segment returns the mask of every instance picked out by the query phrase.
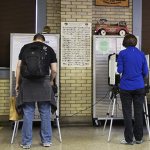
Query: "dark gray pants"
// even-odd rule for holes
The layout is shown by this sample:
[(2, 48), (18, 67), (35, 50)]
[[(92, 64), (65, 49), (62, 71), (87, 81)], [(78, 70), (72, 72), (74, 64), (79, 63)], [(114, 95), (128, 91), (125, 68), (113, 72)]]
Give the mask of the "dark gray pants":
[[(137, 142), (138, 141), (142, 140), (143, 134), (143, 113), (142, 115), (143, 109), (143, 105), (145, 93), (145, 89), (143, 87), (142, 89), (132, 90), (126, 90), (120, 89), (120, 96), (122, 104), (122, 108), (123, 112), (124, 120), (125, 129), (124, 134), (126, 142), (132, 142), (133, 140), (133, 133)], [(132, 130), (132, 102), (133, 100), (134, 112), (134, 117), (135, 121), (133, 131)]]

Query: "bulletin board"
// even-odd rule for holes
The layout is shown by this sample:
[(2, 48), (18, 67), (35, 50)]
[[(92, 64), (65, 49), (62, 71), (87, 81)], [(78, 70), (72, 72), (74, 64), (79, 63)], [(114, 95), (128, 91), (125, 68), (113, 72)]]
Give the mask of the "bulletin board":
[[(27, 34), (15, 33), (11, 33), (10, 36), (10, 44), (11, 42), (10, 49), (10, 97), (15, 97), (16, 95), (15, 89), (16, 83), (16, 77), (15, 73), (17, 65), (18, 59), (19, 54), (21, 49), (25, 44), (32, 43), (33, 38), (35, 34)], [(59, 113), (59, 34), (44, 34), (44, 36), (46, 41), (45, 45), (46, 44), (51, 47), (52, 47), (56, 54), (57, 60), (57, 70), (56, 83), (58, 87), (58, 92), (57, 105), (58, 115)], [(35, 110), (34, 119), (35, 121), (40, 119), (40, 115), (38, 111), (38, 109)], [(53, 117), (55, 116), (51, 115), (51, 119), (55, 118)]]
[[(94, 105), (97, 101), (98, 102), (93, 108), (93, 119), (96, 119), (103, 120), (106, 118), (106, 114), (108, 110), (110, 102), (109, 95), (106, 96), (106, 93), (107, 93), (109, 89), (108, 80), (108, 57), (109, 55), (114, 53), (119, 54), (120, 51), (127, 48), (122, 46), (122, 44), (124, 37), (118, 36), (108, 36), (94, 35), (93, 38), (93, 103)], [(115, 119), (123, 119), (122, 111), (118, 109), (122, 109), (121, 101), (119, 95), (117, 97), (117, 104), (115, 105), (114, 118)], [(106, 98), (100, 101), (99, 100), (105, 96), (107, 97)], [(137, 48), (139, 48), (139, 41), (137, 44)], [(139, 39), (138, 36), (137, 39)], [(112, 111), (113, 110), (109, 111), (112, 112)]]

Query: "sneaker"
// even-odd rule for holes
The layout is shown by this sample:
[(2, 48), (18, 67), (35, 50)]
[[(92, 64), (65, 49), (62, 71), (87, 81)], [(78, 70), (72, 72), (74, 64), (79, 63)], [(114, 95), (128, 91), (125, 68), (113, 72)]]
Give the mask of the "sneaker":
[(21, 143), (20, 147), (22, 147), (24, 149), (30, 149), (31, 146), (29, 145), (22, 145)]
[(141, 141), (136, 141), (136, 144), (141, 144), (142, 143), (142, 139)]
[(53, 143), (43, 143), (43, 146), (46, 147), (51, 147), (49, 146)]
[(124, 138), (123, 140), (120, 141), (121, 144), (131, 145), (135, 144), (132, 142), (126, 142)]

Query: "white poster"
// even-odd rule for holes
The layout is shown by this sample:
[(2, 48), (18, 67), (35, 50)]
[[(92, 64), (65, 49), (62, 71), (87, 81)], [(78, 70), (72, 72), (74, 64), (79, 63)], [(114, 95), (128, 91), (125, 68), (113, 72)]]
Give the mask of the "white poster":
[(75, 22), (62, 22), (61, 25), (61, 67), (91, 67), (91, 23)]
[[(28, 35), (28, 34), (26, 35), (19, 35), (13, 36), (13, 40), (12, 47), (13, 45), (12, 60), (12, 71), (16, 71), (16, 70), (18, 59), (19, 54), (21, 49), (25, 44), (32, 43), (33, 41), (34, 34), (32, 35)], [(46, 44), (52, 48), (53, 48), (53, 49), (57, 55), (57, 47), (58, 49), (57, 45), (58, 47), (57, 39), (58, 37), (54, 35), (52, 36), (51, 36), (47, 34), (47, 36), (45, 33), (44, 37), (45, 35), (45, 39), (46, 43), (44, 44)]]
[[(118, 52), (118, 55), (121, 50), (125, 50), (127, 48), (123, 46), (123, 42), (124, 38), (123, 37), (121, 38), (117, 38), (117, 54)], [(137, 40), (137, 44), (136, 46), (139, 50), (139, 38), (140, 37), (136, 36)]]
[(25, 44), (32, 43), (33, 37), (34, 36), (13, 36), (13, 40), (12, 47), (13, 45), (12, 60), (12, 71), (16, 71), (18, 59), (19, 54), (21, 49)]

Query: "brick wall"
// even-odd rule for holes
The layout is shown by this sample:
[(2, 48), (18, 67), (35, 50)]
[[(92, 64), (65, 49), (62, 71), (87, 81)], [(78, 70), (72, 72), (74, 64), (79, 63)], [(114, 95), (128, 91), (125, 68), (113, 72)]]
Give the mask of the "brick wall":
[(61, 0), (61, 22), (65, 22), (63, 21), (70, 22), (92, 22), (92, 0)]
[[(78, 112), (78, 111), (86, 109), (86, 107), (87, 107), (91, 106), (92, 94), (92, 73), (91, 68), (79, 68), (75, 67), (70, 68), (66, 67), (67, 68), (61, 68), (60, 73), (60, 86), (61, 90), (60, 95), (60, 112), (61, 116), (72, 116), (73, 114)], [(78, 114), (75, 116), (91, 116), (91, 108)]]
[[(76, 67), (61, 67), (60, 70), (60, 115), (63, 116), (71, 116), (78, 111), (82, 111), (74, 116), (91, 116), (92, 113), (90, 108), (85, 111), (80, 110), (83, 110), (92, 105), (92, 67), (82, 67), (84, 68)], [(61, 0), (61, 22), (91, 22), (92, 24), (92, 0)]]
[(9, 92), (10, 86), (9, 88), (10, 84), (9, 82), (11, 81), (8, 79), (0, 79), (0, 116), (7, 115), (9, 115), (9, 100), (10, 96), (9, 98), (10, 94), (10, 90)]
[(92, 29), (94, 35), (95, 27), (95, 23), (96, 25), (98, 20), (99, 21), (101, 19), (107, 19), (107, 24), (114, 24), (119, 22), (120, 21), (126, 21), (127, 23), (127, 27), (132, 34), (132, 0), (129, 0), (129, 7), (116, 7), (100, 6), (95, 6), (95, 0), (92, 0), (92, 21), (93, 19), (92, 24), (93, 24)]
[(60, 18), (60, 8), (61, 0), (47, 0), (47, 23), (46, 21), (47, 26), (50, 26), (51, 30), (50, 34), (51, 33), (60, 34), (61, 19)]

